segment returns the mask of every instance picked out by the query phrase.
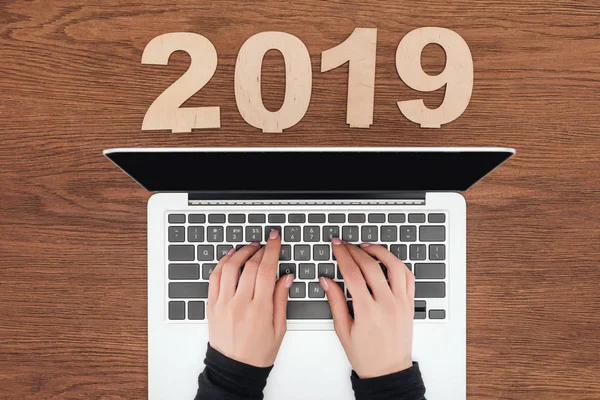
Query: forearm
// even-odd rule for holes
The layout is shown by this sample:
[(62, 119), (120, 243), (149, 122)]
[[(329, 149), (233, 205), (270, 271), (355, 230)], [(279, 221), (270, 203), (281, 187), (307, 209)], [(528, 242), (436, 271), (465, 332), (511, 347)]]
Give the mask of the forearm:
[(204, 371), (199, 375), (198, 382), (199, 387), (196, 395), (195, 400), (217, 399), (222, 400), (263, 400), (263, 390), (272, 367), (262, 368), (256, 367), (236, 361), (225, 356), (213, 348), (209, 344), (204, 362), (206, 366)]
[(351, 376), (352, 386), (355, 393), (356, 400), (424, 400), (425, 388), (419, 368), (418, 363), (413, 363), (413, 366), (405, 370), (384, 376), (367, 379), (360, 379), (357, 374), (353, 371)]

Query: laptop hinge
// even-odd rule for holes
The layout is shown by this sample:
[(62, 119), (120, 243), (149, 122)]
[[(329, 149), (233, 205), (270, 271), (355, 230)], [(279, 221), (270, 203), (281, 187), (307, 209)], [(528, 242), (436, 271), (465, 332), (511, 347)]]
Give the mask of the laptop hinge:
[(425, 191), (399, 192), (320, 192), (300, 191), (296, 192), (256, 191), (236, 191), (226, 192), (194, 192), (188, 193), (188, 205), (245, 205), (249, 204), (254, 205), (376, 205), (425, 205)]

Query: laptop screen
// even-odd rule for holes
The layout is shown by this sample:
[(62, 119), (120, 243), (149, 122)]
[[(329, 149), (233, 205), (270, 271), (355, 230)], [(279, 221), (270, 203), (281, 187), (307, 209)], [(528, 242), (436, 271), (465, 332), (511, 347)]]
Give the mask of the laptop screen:
[(515, 150), (499, 148), (361, 148), (283, 149), (279, 148), (223, 149), (118, 149), (105, 151), (105, 155), (147, 190), (162, 192), (212, 192), (219, 191), (238, 192), (245, 191), (308, 192), (441, 191), (463, 191), (467, 189), (511, 156)]

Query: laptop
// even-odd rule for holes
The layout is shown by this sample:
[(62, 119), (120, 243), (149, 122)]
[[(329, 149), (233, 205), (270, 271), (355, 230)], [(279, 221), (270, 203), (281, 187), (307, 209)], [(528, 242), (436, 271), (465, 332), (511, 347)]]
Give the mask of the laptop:
[[(466, 204), (460, 192), (466, 190), (515, 153), (511, 148), (147, 148), (105, 150), (104, 154), (145, 189), (154, 193), (148, 203), (148, 397), (152, 400), (194, 399), (208, 341), (206, 310), (208, 279), (218, 260), (231, 249), (255, 240), (263, 243), (273, 227), (281, 231), (282, 245), (278, 274), (295, 273), (295, 284), (288, 302), (288, 330), (265, 389), (265, 399), (354, 399), (350, 379), (351, 367), (334, 331), (330, 311), (322, 291), (318, 290), (318, 276), (327, 276), (344, 284), (330, 249), (330, 237), (339, 237), (351, 243), (370, 242), (384, 245), (410, 268), (416, 277), (413, 359), (419, 362), (429, 400), (466, 399)], [(353, 301), (346, 290), (347, 301)]]

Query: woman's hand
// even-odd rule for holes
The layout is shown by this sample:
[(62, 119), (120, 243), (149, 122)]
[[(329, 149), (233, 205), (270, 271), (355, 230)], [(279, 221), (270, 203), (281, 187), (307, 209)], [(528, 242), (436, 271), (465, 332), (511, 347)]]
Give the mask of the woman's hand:
[[(353, 301), (354, 319), (350, 316), (344, 294), (339, 286), (332, 280), (321, 277), (320, 282), (327, 295), (333, 316), (335, 330), (353, 368), (361, 379), (386, 375), (412, 367), (412, 343), (415, 287), (414, 276), (402, 262), (382, 246), (363, 243), (360, 248), (343, 242), (335, 237), (332, 241), (332, 249)], [(380, 261), (388, 268), (389, 284), (378, 262)]]
[[(276, 278), (281, 242), (277, 231), (273, 230), (265, 247), (261, 248), (259, 243), (253, 243), (237, 251), (232, 250), (220, 260), (210, 277), (208, 305), (209, 335), (210, 345), (224, 355), (237, 361), (258, 367), (267, 367), (273, 365), (286, 330), (286, 309), (289, 289), (293, 280), (293, 275), (286, 275), (276, 282)], [(244, 266), (241, 276), (239, 270)]]

